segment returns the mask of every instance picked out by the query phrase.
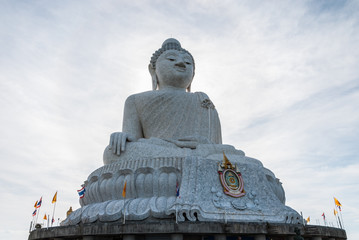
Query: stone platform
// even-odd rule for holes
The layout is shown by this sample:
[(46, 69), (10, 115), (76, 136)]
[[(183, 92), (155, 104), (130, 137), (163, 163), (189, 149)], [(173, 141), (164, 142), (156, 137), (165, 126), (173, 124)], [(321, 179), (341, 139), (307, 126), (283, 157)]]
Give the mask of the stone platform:
[(40, 229), (35, 230), (30, 233), (29, 240), (58, 240), (62, 239), (73, 240), (81, 240), (79, 239), (94, 240), (102, 239), (111, 240), (143, 240), (147, 239), (178, 240), (186, 239), (191, 240), (283, 240), (295, 240), (295, 228), (300, 229), (301, 235), (305, 240), (343, 240), (347, 239), (345, 230), (336, 228), (312, 225), (288, 224), (257, 222), (230, 223), (208, 222), (184, 222), (177, 224), (172, 220), (153, 222), (143, 221), (126, 221), (126, 225), (121, 221), (106, 223), (97, 222), (90, 224), (81, 224), (70, 226), (65, 226)]

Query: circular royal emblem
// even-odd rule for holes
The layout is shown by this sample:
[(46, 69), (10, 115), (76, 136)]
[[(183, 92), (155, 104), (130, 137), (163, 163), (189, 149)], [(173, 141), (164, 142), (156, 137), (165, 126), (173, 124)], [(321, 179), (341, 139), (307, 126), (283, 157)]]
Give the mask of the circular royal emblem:
[(219, 168), (218, 170), (220, 181), (223, 187), (224, 193), (227, 195), (234, 197), (241, 197), (245, 195), (243, 179), (241, 174), (236, 165), (232, 165), (224, 154), (224, 160), (222, 164), (219, 164)]

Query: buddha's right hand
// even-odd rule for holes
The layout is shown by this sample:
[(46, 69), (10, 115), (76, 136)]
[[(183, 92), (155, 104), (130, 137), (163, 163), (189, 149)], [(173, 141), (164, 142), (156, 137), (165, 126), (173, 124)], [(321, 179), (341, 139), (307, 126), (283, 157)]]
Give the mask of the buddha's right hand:
[(109, 146), (109, 150), (112, 150), (113, 154), (120, 155), (121, 153), (121, 152), (125, 151), (126, 142), (129, 141), (129, 142), (137, 140), (132, 136), (133, 135), (127, 133), (121, 132), (115, 132), (111, 134), (110, 139)]

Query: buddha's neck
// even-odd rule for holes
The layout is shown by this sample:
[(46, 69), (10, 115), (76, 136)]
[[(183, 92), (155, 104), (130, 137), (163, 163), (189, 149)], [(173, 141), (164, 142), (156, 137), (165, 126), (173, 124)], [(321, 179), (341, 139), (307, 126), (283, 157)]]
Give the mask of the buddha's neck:
[(184, 88), (175, 87), (171, 86), (159, 86), (159, 90), (162, 91), (175, 91), (186, 92), (186, 89)]

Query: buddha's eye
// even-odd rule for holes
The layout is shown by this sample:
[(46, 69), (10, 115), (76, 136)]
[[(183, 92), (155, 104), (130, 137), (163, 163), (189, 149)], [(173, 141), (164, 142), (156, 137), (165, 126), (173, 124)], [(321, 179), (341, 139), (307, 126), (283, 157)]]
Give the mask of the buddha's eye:
[(184, 62), (188, 65), (191, 65), (191, 62), (186, 62), (188, 61)]

